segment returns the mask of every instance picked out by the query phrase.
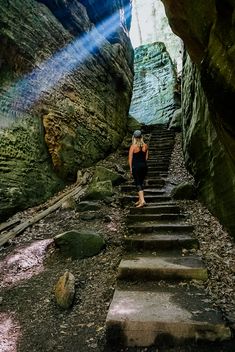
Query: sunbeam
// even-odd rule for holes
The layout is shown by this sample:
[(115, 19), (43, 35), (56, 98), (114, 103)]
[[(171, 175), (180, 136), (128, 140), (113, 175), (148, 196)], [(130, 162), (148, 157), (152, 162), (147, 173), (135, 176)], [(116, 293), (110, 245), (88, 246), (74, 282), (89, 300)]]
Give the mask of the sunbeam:
[(1, 115), (0, 128), (6, 128), (18, 117), (22, 114), (25, 114), (43, 95), (47, 93), (59, 83), (63, 79), (70, 74), (94, 54), (111, 38), (122, 24), (124, 28), (124, 14), (126, 21), (131, 15), (131, 10), (129, 5), (120, 9), (111, 16), (92, 28), (89, 32), (78, 38), (61, 50), (53, 55), (50, 59), (42, 63), (30, 73), (26, 75), (17, 82), (12, 85), (7, 91), (1, 93), (0, 102), (0, 111)]

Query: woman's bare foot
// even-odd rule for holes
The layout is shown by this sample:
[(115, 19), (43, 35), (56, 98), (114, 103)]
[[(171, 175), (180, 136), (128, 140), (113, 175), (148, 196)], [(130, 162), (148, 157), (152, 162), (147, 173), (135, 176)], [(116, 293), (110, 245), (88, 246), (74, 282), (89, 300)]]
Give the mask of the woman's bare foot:
[(144, 202), (140, 203), (139, 201), (139, 204), (135, 207), (139, 208), (144, 207), (146, 204), (145, 200)]
[(139, 199), (135, 204), (135, 205), (139, 205), (140, 201)]

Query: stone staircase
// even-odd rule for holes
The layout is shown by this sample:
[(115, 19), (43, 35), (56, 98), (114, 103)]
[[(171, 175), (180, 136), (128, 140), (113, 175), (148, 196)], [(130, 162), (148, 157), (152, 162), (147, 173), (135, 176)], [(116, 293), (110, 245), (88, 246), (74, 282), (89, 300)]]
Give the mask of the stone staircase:
[[(146, 181), (145, 196), (147, 206), (143, 208), (131, 207), (127, 220), (129, 233), (124, 242), (126, 249), (126, 256), (121, 260), (118, 270), (118, 282), (106, 320), (106, 335), (108, 343), (114, 346), (118, 345), (147, 347), (152, 346), (172, 346), (200, 341), (222, 341), (230, 338), (231, 334), (230, 330), (222, 319), (220, 313), (208, 305), (208, 298), (203, 290), (197, 287), (191, 280), (207, 280), (207, 271), (200, 257), (193, 255), (185, 255), (183, 249), (189, 249), (198, 248), (199, 244), (193, 235), (193, 227), (185, 222), (186, 216), (172, 200), (164, 187), (166, 182), (170, 158), (174, 143), (174, 133), (167, 130), (163, 124), (153, 127), (149, 145), (150, 157), (148, 163), (148, 177)], [(136, 191), (133, 185), (127, 184), (121, 187), (125, 201), (136, 201)]]

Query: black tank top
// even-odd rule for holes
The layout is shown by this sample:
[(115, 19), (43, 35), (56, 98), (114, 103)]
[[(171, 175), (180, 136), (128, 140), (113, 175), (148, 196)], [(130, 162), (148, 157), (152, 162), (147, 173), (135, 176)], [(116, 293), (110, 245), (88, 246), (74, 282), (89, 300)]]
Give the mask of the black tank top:
[(144, 152), (142, 149), (142, 147), (140, 147), (141, 149), (139, 152), (133, 153), (132, 167), (133, 165), (134, 167), (139, 165), (140, 164), (146, 164), (146, 153), (147, 151)]

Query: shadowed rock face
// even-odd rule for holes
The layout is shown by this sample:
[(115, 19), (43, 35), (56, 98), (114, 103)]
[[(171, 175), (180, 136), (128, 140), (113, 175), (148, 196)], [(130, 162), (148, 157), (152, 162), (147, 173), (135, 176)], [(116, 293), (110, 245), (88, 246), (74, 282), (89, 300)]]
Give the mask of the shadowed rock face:
[(167, 123), (172, 115), (176, 107), (174, 99), (174, 91), (176, 83), (176, 72), (173, 64), (164, 44), (165, 43), (155, 42), (157, 43), (143, 45), (135, 49), (135, 75), (133, 93), (130, 110), (130, 115), (132, 116), (140, 122), (147, 124), (152, 124)]
[(183, 91), (184, 149), (188, 167), (193, 173), (198, 181), (201, 195), (209, 208), (231, 231), (235, 237), (235, 226), (234, 222), (235, 210), (235, 124), (234, 120), (235, 100), (235, 0), (218, 1), (214, 0), (205, 1), (201, 0), (190, 1), (182, 0), (175, 2), (168, 0), (163, 0), (170, 23), (175, 33), (183, 39), (193, 64), (187, 58), (183, 78)]
[[(130, 20), (127, 16), (128, 7), (124, 12), (119, 10), (122, 6), (131, 5), (128, 1), (116, 1), (102, 2), (102, 6), (94, 5), (94, 1), (26, 0), (23, 5), (22, 0), (0, 0), (0, 121), (0, 217), (6, 217), (16, 210), (24, 208), (46, 199), (66, 181), (74, 179), (79, 168), (85, 167), (104, 157), (118, 146), (125, 133), (133, 79), (131, 43), (127, 35)], [(116, 21), (113, 25), (114, 30), (110, 35), (99, 26), (99, 22), (114, 14), (116, 10)], [(84, 45), (77, 46), (78, 40), (88, 32), (92, 33)], [(57, 65), (50, 65), (50, 58), (57, 58)], [(86, 49), (94, 43), (92, 54)], [(86, 60), (80, 61), (81, 53), (86, 55)]]

